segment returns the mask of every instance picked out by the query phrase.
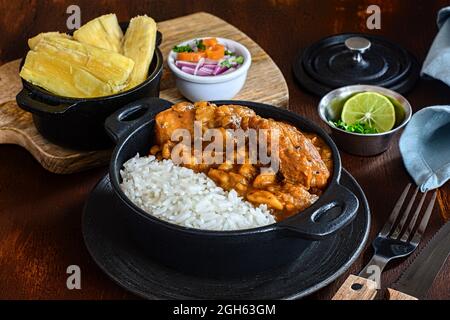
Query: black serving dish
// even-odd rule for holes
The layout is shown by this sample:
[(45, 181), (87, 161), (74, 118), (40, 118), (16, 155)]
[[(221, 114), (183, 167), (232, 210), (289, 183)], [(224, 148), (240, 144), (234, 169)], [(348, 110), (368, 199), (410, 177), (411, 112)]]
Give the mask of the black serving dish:
[[(108, 96), (93, 98), (74, 98), (58, 96), (42, 88), (22, 79), (23, 88), (16, 97), (18, 106), (32, 114), (35, 126), (41, 135), (55, 144), (74, 149), (87, 150), (103, 149), (113, 147), (111, 142), (104, 130), (104, 122), (107, 117), (128, 103), (147, 97), (159, 97), (160, 83), (163, 67), (163, 56), (158, 46), (161, 42), (162, 36), (158, 31), (157, 38), (157, 45), (149, 70), (147, 79), (139, 85), (129, 90)], [(121, 24), (122, 29), (126, 30), (127, 24)], [(24, 62), (23, 58), (20, 69)]]
[(89, 195), (83, 211), (82, 226), (83, 239), (91, 256), (101, 270), (120, 286), (141, 297), (148, 299), (197, 299), (242, 300), (295, 299), (304, 297), (328, 285), (344, 274), (360, 255), (366, 244), (370, 228), (370, 211), (366, 197), (357, 182), (344, 168), (339, 181), (357, 196), (360, 204), (355, 218), (348, 226), (321, 241), (316, 241), (303, 252), (290, 252), (296, 258), (290, 263), (281, 267), (239, 277), (216, 279), (206, 276), (192, 275), (164, 266), (147, 254), (149, 244), (145, 249), (138, 246), (124, 226), (127, 220), (122, 218), (122, 211), (128, 209), (113, 191), (108, 174), (103, 177)]
[(318, 134), (330, 147), (333, 154), (334, 170), (328, 186), (324, 193), (314, 205), (298, 214), (272, 225), (252, 229), (235, 231), (208, 231), (188, 228), (169, 223), (156, 218), (140, 209), (130, 201), (120, 188), (120, 171), (124, 163), (137, 154), (146, 155), (154, 142), (154, 127), (156, 114), (171, 107), (172, 103), (161, 99), (149, 98), (132, 103), (113, 114), (105, 122), (106, 129), (117, 144), (112, 156), (109, 172), (112, 188), (125, 208), (121, 212), (130, 236), (153, 258), (163, 264), (187, 273), (206, 275), (213, 277), (238, 276), (275, 268), (289, 263), (316, 241), (320, 241), (339, 231), (351, 222), (357, 212), (359, 201), (353, 193), (339, 183), (342, 168), (338, 149), (328, 135), (321, 129), (308, 120), (291, 112), (268, 105), (243, 101), (219, 101), (215, 104), (238, 104), (252, 108), (259, 115), (291, 123), (302, 130)]

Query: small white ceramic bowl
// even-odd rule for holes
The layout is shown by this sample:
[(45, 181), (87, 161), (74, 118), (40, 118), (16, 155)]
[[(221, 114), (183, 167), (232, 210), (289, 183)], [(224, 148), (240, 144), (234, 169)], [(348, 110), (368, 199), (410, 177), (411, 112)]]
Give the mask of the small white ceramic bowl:
[[(232, 99), (242, 88), (246, 80), (248, 70), (251, 64), (251, 55), (247, 48), (238, 42), (229, 39), (221, 38), (217, 38), (218, 42), (224, 45), (228, 50), (233, 52), (238, 56), (240, 55), (244, 57), (244, 63), (235, 71), (225, 74), (214, 76), (198, 76), (189, 74), (184, 72), (175, 65), (176, 57), (177, 53), (171, 50), (168, 57), (168, 65), (176, 79), (176, 85), (181, 94), (189, 100), (194, 102), (199, 101), (226, 100)], [(196, 40), (210, 38), (204, 37), (202, 38), (196, 38), (177, 44), (180, 46), (190, 44)]]

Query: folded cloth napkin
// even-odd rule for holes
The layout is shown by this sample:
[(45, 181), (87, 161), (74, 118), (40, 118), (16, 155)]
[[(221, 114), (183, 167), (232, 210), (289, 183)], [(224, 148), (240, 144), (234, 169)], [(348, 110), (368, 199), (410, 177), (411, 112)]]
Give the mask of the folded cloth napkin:
[(450, 179), (450, 106), (433, 106), (422, 109), (414, 115), (405, 129), (400, 139), (399, 145), (404, 164), (409, 173), (423, 192), (437, 188), (441, 186)]
[(435, 38), (422, 67), (421, 74), (423, 76), (428, 76), (442, 81), (450, 86), (450, 18), (450, 7), (445, 7), (438, 12), (437, 23), (440, 30)]

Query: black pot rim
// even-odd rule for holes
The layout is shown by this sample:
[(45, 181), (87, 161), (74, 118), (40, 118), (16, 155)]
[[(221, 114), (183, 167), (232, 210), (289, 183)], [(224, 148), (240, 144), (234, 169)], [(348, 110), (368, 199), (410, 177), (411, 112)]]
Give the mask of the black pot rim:
[(136, 128), (127, 133), (126, 137), (118, 141), (111, 157), (109, 172), (111, 184), (115, 193), (120, 199), (131, 211), (147, 221), (152, 223), (156, 223), (164, 227), (177, 231), (193, 235), (202, 236), (231, 237), (241, 236), (242, 237), (268, 232), (286, 230), (286, 228), (280, 225), (283, 222), (287, 222), (291, 221), (299, 214), (316, 211), (324, 205), (321, 201), (326, 195), (330, 195), (334, 186), (339, 184), (342, 168), (340, 155), (337, 147), (329, 135), (321, 128), (310, 120), (290, 111), (272, 106), (267, 104), (248, 101), (236, 100), (223, 100), (219, 101), (212, 101), (212, 103), (221, 104), (232, 104), (243, 105), (252, 108), (252, 106), (261, 106), (273, 108), (275, 121), (279, 113), (292, 118), (296, 121), (304, 122), (312, 129), (307, 132), (312, 132), (317, 134), (325, 141), (332, 151), (333, 157), (333, 173), (325, 191), (313, 205), (298, 213), (279, 222), (264, 226), (248, 229), (224, 231), (206, 230), (186, 227), (165, 221), (156, 217), (140, 208), (131, 201), (120, 188), (119, 177), (115, 170), (117, 159), (121, 152), (123, 146), (140, 130), (154, 120), (155, 115), (145, 120)]
[[(163, 57), (162, 53), (158, 47), (155, 48), (154, 58), (156, 58), (156, 66), (148, 76), (146, 80), (140, 84), (128, 90), (124, 91), (111, 95), (99, 97), (91, 98), (81, 98), (60, 96), (52, 93), (40, 87), (29, 82), (22, 78), (23, 87), (29, 90), (33, 93), (44, 99), (56, 101), (61, 103), (70, 104), (89, 102), (95, 102), (107, 100), (111, 100), (117, 98), (122, 97), (129, 94), (132, 94), (146, 86), (149, 83), (155, 80), (163, 68)], [(23, 58), (20, 65), (20, 70), (24, 64), (25, 58)]]

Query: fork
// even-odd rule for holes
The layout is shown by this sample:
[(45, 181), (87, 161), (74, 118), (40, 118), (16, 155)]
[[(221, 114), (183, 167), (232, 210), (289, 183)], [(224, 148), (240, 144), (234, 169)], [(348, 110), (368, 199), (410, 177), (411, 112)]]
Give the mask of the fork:
[(375, 252), (372, 258), (363, 270), (357, 275), (350, 275), (334, 296), (332, 300), (373, 300), (377, 294), (379, 287), (381, 273), (390, 261), (410, 255), (418, 246), (427, 226), (436, 200), (437, 193), (435, 191), (418, 226), (416, 224), (428, 192), (423, 193), (415, 210), (411, 217), (408, 219), (420, 188), (416, 188), (407, 206), (403, 212), (401, 210), (411, 187), (411, 183), (409, 183), (404, 190), (397, 202), (388, 220), (372, 244)]

